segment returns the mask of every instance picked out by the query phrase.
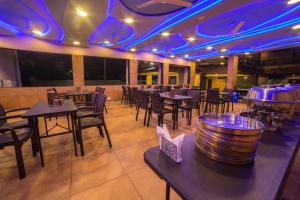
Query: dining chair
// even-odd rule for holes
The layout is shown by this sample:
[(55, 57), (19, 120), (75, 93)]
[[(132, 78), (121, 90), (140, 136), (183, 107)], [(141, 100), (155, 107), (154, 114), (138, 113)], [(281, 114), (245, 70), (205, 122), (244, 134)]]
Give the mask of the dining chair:
[(125, 86), (123, 84), (122, 87), (122, 91), (121, 104), (123, 103), (126, 104), (127, 100), (128, 96), (127, 98), (127, 90)]
[(137, 94), (137, 106), (136, 121), (138, 121), (138, 117), (140, 109), (141, 109), (145, 110), (144, 121), (144, 125), (146, 125), (147, 115), (150, 109), (150, 103), (148, 93), (143, 91), (138, 91)]
[[(15, 129), (28, 127), (28, 121), (27, 119), (23, 119), (21, 114), (14, 114), (12, 113), (19, 112), (28, 110), (31, 108), (23, 108), (15, 109), (5, 110), (1, 103), (0, 104), (0, 117), (2, 117), (0, 120), (0, 126), (6, 126), (10, 127), (15, 128)], [(5, 117), (10, 116), (10, 118), (14, 118), (14, 121), (10, 122), (7, 121), (8, 118)], [(16, 120), (17, 119), (19, 120)]]
[(234, 109), (234, 104), (232, 96), (234, 91), (234, 89), (223, 88), (225, 89), (222, 91), (230, 94), (229, 96), (227, 95), (225, 96), (224, 101), (226, 105), (227, 109), (227, 112), (229, 112), (229, 104), (231, 103), (232, 112)]
[(174, 127), (175, 123), (175, 110), (173, 109), (166, 108), (164, 105), (163, 100), (160, 95), (160, 93), (155, 93), (157, 92), (150, 94), (151, 104), (150, 109), (148, 113), (148, 117), (147, 128), (149, 125), (150, 118), (152, 114), (153, 113), (158, 115), (158, 125), (159, 127), (162, 123), (163, 124), (164, 115), (167, 114), (172, 114), (173, 124)]
[(205, 106), (204, 113), (208, 112), (212, 112), (214, 109), (215, 106), (216, 110), (217, 114), (219, 111), (219, 105), (223, 103), (220, 100), (219, 94), (219, 90), (214, 89), (210, 89), (208, 90), (207, 91), (206, 103)]
[[(6, 124), (4, 127), (3, 124), (0, 128), (0, 149), (3, 149), (10, 146), (14, 146), (17, 165), (18, 170), (19, 178), (22, 179), (27, 176), (26, 175), (23, 158), (22, 151), (22, 147), (24, 143), (30, 139), (31, 139), (32, 148), (33, 154), (35, 157), (36, 148), (36, 144), (35, 140), (33, 136), (34, 131), (33, 126), (29, 125), (25, 127), (14, 127), (16, 128), (11, 127)], [(0, 118), (3, 121), (10, 119), (18, 118), (20, 116), (14, 117), (16, 116), (5, 116)]]
[(95, 90), (95, 92), (99, 93), (100, 94), (104, 94), (105, 93), (105, 89), (106, 88), (97, 86)]
[(104, 134), (102, 128), (103, 127), (106, 135), (109, 146), (111, 148), (112, 146), (108, 130), (107, 129), (104, 117), (104, 112), (103, 114), (106, 97), (106, 96), (100, 93), (97, 99), (94, 113), (90, 113), (85, 115), (78, 116), (75, 123), (76, 134), (76, 138), (80, 145), (81, 155), (82, 156), (84, 156), (84, 148), (82, 134), (82, 130), (93, 127), (97, 127), (99, 131), (100, 135), (100, 137), (104, 137)]

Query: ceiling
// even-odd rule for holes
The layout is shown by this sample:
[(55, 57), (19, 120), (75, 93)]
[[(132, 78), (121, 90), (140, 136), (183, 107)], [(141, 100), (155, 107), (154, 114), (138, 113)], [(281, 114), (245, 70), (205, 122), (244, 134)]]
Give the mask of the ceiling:
[[(0, 0), (0, 35), (17, 37), (23, 35), (27, 35), (62, 45), (75, 45), (83, 47), (88, 47), (92, 45), (98, 45), (125, 51), (148, 52), (166, 57), (179, 57), (189, 60), (196, 60), (229, 55), (230, 54), (242, 54), (246, 52), (255, 52), (300, 45), (300, 27), (296, 29), (300, 22), (300, 0), (165, 0), (33, 0)], [(85, 11), (87, 16), (79, 16), (78, 11)], [(176, 2), (188, 4), (188, 7), (178, 6)], [(132, 19), (134, 23), (125, 23), (126, 18)], [(163, 36), (164, 31), (170, 34), (167, 36)]]

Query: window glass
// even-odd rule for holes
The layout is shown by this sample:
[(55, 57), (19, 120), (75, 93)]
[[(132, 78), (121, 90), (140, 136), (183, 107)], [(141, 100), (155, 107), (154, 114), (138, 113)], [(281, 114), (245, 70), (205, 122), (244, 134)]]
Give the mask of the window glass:
[(184, 84), (184, 80), (185, 68), (184, 66), (170, 65), (169, 68), (169, 84)]
[(138, 84), (145, 84), (150, 85), (159, 84), (158, 76), (159, 72), (159, 68), (163, 67), (162, 66), (162, 63), (150, 62), (142, 61), (138, 61)]
[(126, 70), (127, 60), (121, 59), (106, 58), (106, 79), (105, 84), (110, 85), (119, 85), (126, 84)]
[(103, 85), (104, 83), (104, 71), (105, 67), (104, 58), (100, 57), (84, 56), (84, 69), (85, 85)]
[(73, 85), (72, 59), (71, 55), (63, 54), (43, 53), (39, 52), (25, 51), (17, 51), (18, 62), (19, 66), (22, 86), (28, 87), (33, 86), (66, 86)]

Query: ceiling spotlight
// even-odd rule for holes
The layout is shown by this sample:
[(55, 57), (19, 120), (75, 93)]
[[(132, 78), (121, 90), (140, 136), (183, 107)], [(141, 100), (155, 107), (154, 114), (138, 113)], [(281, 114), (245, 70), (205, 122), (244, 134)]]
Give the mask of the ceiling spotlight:
[(300, 0), (290, 0), (286, 3), (289, 5), (294, 4), (300, 2)]
[(153, 52), (157, 52), (157, 49), (155, 48), (152, 49)]
[(224, 48), (220, 50), (222, 51), (220, 52), (226, 52), (228, 50)]
[(169, 57), (173, 58), (176, 56), (172, 55)]
[(171, 34), (168, 32), (164, 32), (163, 31), (162, 36), (167, 37)]
[(222, 57), (222, 59), (226, 57), (224, 56), (220, 56), (221, 59)]
[(36, 35), (41, 36), (42, 34), (42, 32), (37, 30), (33, 30), (32, 33), (34, 33)]
[(207, 50), (210, 50), (214, 47), (211, 46), (206, 47)]
[(183, 56), (186, 58), (188, 58), (190, 56), (187, 54)]
[(248, 52), (243, 53), (246, 55), (247, 55), (251, 54)]
[(105, 39), (104, 44), (110, 44), (110, 41), (106, 40)]
[(88, 15), (86, 11), (79, 9), (77, 9), (77, 14), (82, 17), (86, 17)]
[(130, 50), (131, 52), (135, 52), (137, 50), (135, 48), (131, 48)]
[(196, 40), (194, 37), (190, 37), (189, 36), (188, 41), (192, 42)]
[(153, 66), (155, 64), (152, 62), (150, 62), (150, 65)]
[(134, 22), (133, 18), (125, 18), (125, 23), (130, 24), (132, 24)]
[(197, 59), (198, 62), (202, 61), (200, 60), (202, 59)]
[(224, 65), (224, 62), (219, 63), (222, 65)]
[(80, 42), (78, 41), (73, 41), (73, 44), (76, 45), (80, 45)]
[(293, 30), (300, 29), (300, 24), (296, 25), (292, 27)]

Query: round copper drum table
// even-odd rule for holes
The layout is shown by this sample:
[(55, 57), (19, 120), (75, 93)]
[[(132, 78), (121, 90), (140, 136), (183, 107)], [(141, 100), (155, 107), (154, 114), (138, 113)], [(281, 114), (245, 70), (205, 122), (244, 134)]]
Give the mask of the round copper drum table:
[(195, 140), (196, 145), (198, 150), (203, 154), (209, 158), (223, 163), (235, 165), (241, 165), (251, 163), (254, 161), (257, 147), (259, 141), (263, 130), (263, 124), (257, 121), (250, 118), (240, 116), (236, 116), (232, 114), (210, 114), (201, 115), (198, 122)]

